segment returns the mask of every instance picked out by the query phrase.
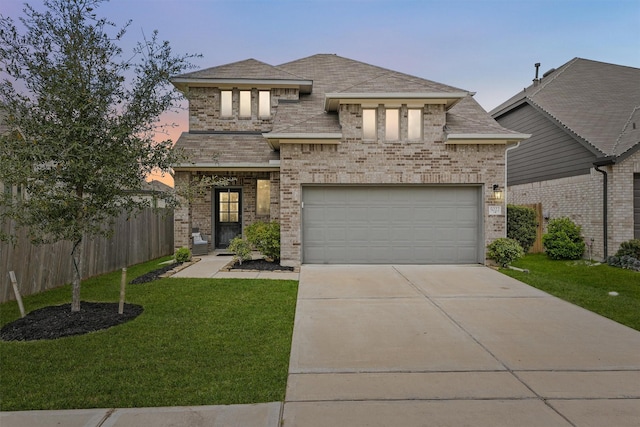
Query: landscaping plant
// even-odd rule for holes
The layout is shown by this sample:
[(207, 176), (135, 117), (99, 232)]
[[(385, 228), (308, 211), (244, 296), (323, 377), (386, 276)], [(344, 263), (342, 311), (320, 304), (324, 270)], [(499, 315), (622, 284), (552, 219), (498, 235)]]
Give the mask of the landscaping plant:
[(245, 232), (248, 242), (251, 244), (266, 257), (276, 262), (280, 259), (280, 224), (276, 221), (268, 222), (258, 221), (246, 227)]
[(235, 254), (233, 259), (237, 260), (241, 266), (243, 261), (247, 261), (252, 259), (250, 243), (243, 239), (240, 235), (232, 239), (228, 247), (229, 250)]
[(509, 238), (498, 238), (489, 245), (487, 246), (488, 250), (487, 257), (495, 261), (501, 266), (505, 267), (514, 261), (524, 256), (525, 254), (523, 249), (516, 240)]
[(612, 266), (636, 271), (640, 271), (640, 239), (632, 239), (621, 244), (620, 247), (615, 256), (611, 256), (606, 260), (608, 264)]
[(176, 263), (182, 263), (187, 262), (191, 260), (191, 251), (186, 247), (182, 247), (177, 250), (176, 251), (174, 257)]
[(581, 235), (581, 227), (577, 225), (568, 217), (563, 217), (554, 219), (549, 222), (548, 229), (548, 233), (543, 236), (543, 246), (548, 257), (555, 260), (576, 260), (581, 258), (584, 253), (586, 246)]
[(518, 242), (526, 254), (533, 245), (536, 238), (537, 225), (536, 216), (534, 209), (525, 206), (509, 205), (507, 207), (507, 237), (518, 241)]

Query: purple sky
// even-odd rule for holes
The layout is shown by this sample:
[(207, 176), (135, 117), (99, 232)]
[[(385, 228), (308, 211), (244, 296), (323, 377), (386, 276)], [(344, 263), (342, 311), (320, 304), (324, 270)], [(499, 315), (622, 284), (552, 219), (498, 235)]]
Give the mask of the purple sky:
[[(96, 11), (118, 24), (133, 20), (122, 47), (127, 51), (145, 34), (157, 29), (161, 39), (168, 40), (177, 53), (199, 53), (204, 56), (193, 61), (199, 69), (251, 58), (275, 65), (319, 53), (331, 53), (477, 92), (475, 97), (486, 110), (490, 110), (529, 84), (534, 76), (534, 63), (541, 62), (541, 73), (560, 66), (575, 57), (579, 57), (640, 68), (640, 0), (631, 0), (319, 0), (110, 0)], [(23, 0), (3, 0), (0, 13), (15, 19), (22, 15)], [(186, 130), (186, 112), (174, 119), (181, 124), (180, 131)], [(42, 0), (28, 1), (39, 10)]]

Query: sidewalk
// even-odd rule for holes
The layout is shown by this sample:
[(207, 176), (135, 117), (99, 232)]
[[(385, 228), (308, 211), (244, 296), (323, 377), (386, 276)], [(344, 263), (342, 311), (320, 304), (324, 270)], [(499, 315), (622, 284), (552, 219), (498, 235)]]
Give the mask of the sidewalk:
[[(231, 256), (219, 255), (216, 253), (210, 253), (209, 255), (201, 256), (199, 261), (176, 273), (171, 277), (182, 278), (238, 278), (261, 279), (294, 280), (299, 280), (299, 273), (295, 272), (247, 271), (237, 270), (225, 271), (220, 270), (233, 260)], [(259, 258), (259, 254), (255, 253), (254, 259)]]

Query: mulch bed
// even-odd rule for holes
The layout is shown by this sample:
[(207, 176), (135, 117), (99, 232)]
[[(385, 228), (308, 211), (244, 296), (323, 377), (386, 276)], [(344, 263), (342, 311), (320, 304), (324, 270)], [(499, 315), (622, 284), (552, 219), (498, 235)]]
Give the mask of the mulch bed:
[(150, 282), (159, 278), (163, 274), (181, 265), (183, 263), (172, 263), (160, 268), (140, 276), (134, 279), (129, 282), (131, 284), (140, 284)]
[(288, 267), (279, 265), (279, 264), (262, 259), (258, 259), (254, 260), (243, 261), (241, 265), (237, 262), (229, 268), (239, 270), (249, 270), (272, 271), (294, 271), (294, 267)]
[(18, 341), (45, 340), (84, 334), (109, 328), (129, 321), (140, 315), (143, 311), (143, 306), (132, 304), (125, 304), (123, 314), (118, 314), (119, 303), (99, 303), (82, 301), (80, 312), (71, 312), (71, 303), (57, 306), (50, 306), (35, 310), (29, 313), (24, 317), (3, 326), (0, 330), (0, 338), (5, 341)]

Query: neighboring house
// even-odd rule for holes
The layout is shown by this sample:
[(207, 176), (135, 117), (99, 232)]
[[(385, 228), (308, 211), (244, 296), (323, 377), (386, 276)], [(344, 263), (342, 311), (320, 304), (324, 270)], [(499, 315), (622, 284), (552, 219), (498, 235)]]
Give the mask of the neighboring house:
[(576, 58), (557, 69), (550, 70), (528, 87), (492, 111), (491, 115), (502, 125), (515, 130), (532, 134), (530, 139), (508, 153), (508, 202), (515, 204), (541, 204), (545, 219), (567, 216), (581, 226), (586, 242), (593, 245), (593, 256), (598, 259), (614, 254), (623, 242), (640, 236), (640, 69)]
[(175, 76), (171, 81), (189, 100), (189, 133), (183, 133), (175, 145), (191, 156), (188, 162), (174, 165), (176, 185), (183, 185), (197, 176), (210, 175), (236, 179), (228, 186), (215, 188), (207, 195), (175, 211), (175, 247), (188, 246), (193, 226), (211, 237), (211, 249), (226, 247), (231, 239), (256, 220), (279, 220), (281, 228), (281, 256), (283, 266), (304, 263), (485, 263), (485, 246), (496, 238), (505, 236), (505, 208), (500, 191), (505, 185), (505, 147), (530, 136), (505, 129), (489, 116), (468, 91), (330, 54), (320, 54), (274, 66), (252, 59)]

